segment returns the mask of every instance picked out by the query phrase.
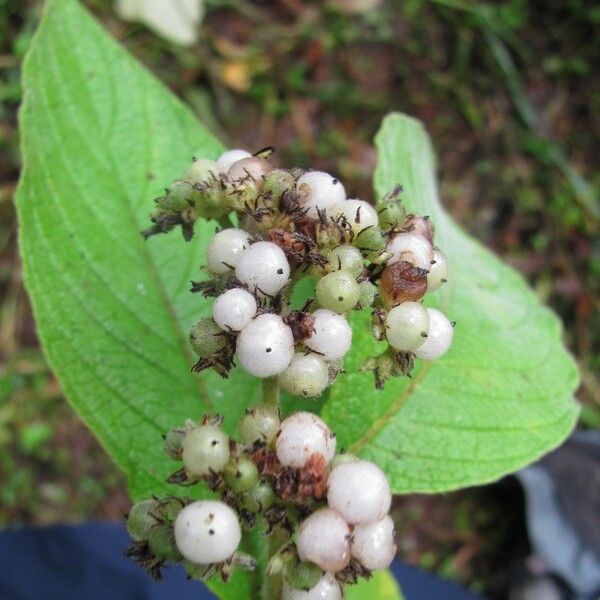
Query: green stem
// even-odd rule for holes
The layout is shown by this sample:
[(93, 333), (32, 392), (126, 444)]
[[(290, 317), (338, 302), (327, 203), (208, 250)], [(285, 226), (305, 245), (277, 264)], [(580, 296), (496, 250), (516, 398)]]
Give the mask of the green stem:
[[(262, 596), (263, 600), (280, 600), (282, 591), (283, 582), (281, 574), (271, 575), (267, 575), (263, 570), (263, 577)], [(269, 557), (273, 556), (281, 547), (283, 538), (282, 536), (282, 532), (276, 529), (272, 533), (269, 539)]]
[[(282, 583), (280, 575), (269, 576), (263, 570), (262, 577), (263, 585), (262, 583), (261, 595), (263, 600), (279, 600), (281, 595), (281, 589)], [(273, 378), (266, 378), (262, 380), (263, 392), (263, 403), (268, 406), (278, 410), (280, 406), (280, 389), (277, 377)], [(278, 549), (277, 536), (274, 531), (269, 538), (269, 557)]]
[(280, 391), (279, 384), (277, 378), (266, 378), (262, 380), (263, 390), (263, 403), (268, 406), (279, 410), (280, 395)]

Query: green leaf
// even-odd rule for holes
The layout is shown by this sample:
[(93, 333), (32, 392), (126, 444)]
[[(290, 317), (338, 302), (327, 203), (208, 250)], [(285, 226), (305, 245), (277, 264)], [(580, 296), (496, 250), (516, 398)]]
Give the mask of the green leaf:
[(399, 182), (404, 188), (403, 198), (409, 210), (430, 215), (436, 227), (436, 244), (449, 255), (451, 272), (449, 282), (425, 300), (428, 305), (438, 307), (457, 322), (452, 349), (436, 362), (418, 361), (412, 378), (393, 379), (381, 393), (374, 390), (372, 375), (357, 372), (365, 359), (383, 347), (372, 340), (368, 326), (370, 315), (364, 312), (354, 318), (354, 339), (345, 374), (335, 383), (322, 414), (338, 435), (338, 445), (379, 464), (387, 472), (395, 493), (436, 492), (492, 481), (531, 462), (561, 443), (573, 428), (579, 409), (571, 396), (579, 380), (573, 360), (561, 344), (561, 324), (555, 315), (541, 304), (521, 276), (460, 230), (439, 204), (435, 180), (433, 152), (426, 132), (418, 121), (395, 113), (386, 118), (375, 140), (380, 154), (374, 181), (378, 198)]
[[(117, 45), (75, 0), (49, 0), (24, 67), (23, 80), (25, 99), (21, 114), (22, 145), (24, 168), (17, 198), (24, 276), (33, 304), (40, 339), (50, 363), (72, 405), (129, 478), (130, 491), (136, 500), (151, 494), (177, 493), (180, 488), (164, 484), (164, 478), (180, 466), (168, 459), (162, 449), (161, 433), (209, 410), (223, 413), (230, 428), (245, 408), (260, 398), (258, 382), (238, 369), (226, 383), (212, 372), (199, 377), (189, 371), (193, 362), (186, 334), (197, 319), (210, 313), (209, 302), (189, 292), (189, 279), (198, 279), (205, 246), (215, 224), (199, 222), (193, 242), (186, 245), (177, 235), (160, 236), (144, 242), (139, 231), (147, 225), (152, 198), (160, 194), (162, 185), (182, 175), (194, 154), (215, 158), (222, 150), (221, 144), (200, 126), (190, 111)], [(249, 578), (241, 573), (227, 589), (227, 597), (247, 597)]]
[(346, 586), (344, 593), (344, 600), (402, 600), (403, 598), (401, 591), (393, 575), (388, 570), (382, 571), (375, 571), (370, 580), (361, 579), (357, 585), (351, 586)]

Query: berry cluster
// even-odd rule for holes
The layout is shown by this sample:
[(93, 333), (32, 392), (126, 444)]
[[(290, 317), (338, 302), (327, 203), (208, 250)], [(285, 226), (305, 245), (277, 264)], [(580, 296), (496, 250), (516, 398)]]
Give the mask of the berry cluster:
[[(206, 415), (198, 422), (189, 421), (165, 434), (165, 448), (170, 457), (183, 463), (166, 481), (187, 487), (203, 481), (221, 500), (150, 499), (134, 505), (127, 522), (133, 541), (128, 553), (158, 578), (164, 561), (183, 561), (189, 577), (203, 579), (219, 571), (225, 580), (235, 565), (252, 570), (256, 561), (239, 550), (243, 530), (260, 522), (283, 538), (271, 558), (266, 572), (283, 577), (283, 597), (294, 600), (314, 598), (341, 599), (343, 586), (389, 565), (395, 553), (393, 523), (388, 515), (392, 491), (384, 474), (375, 464), (336, 451), (336, 438), (321, 418), (304, 411), (280, 420), (278, 389), (303, 397), (319, 397), (343, 369), (343, 358), (351, 347), (352, 331), (347, 318), (348, 312), (371, 306), (373, 336), (389, 343), (385, 353), (369, 359), (363, 368), (374, 371), (376, 387), (381, 388), (390, 377), (410, 374), (416, 358), (436, 359), (450, 348), (454, 325), (438, 310), (422, 306), (424, 293), (437, 289), (447, 280), (448, 264), (445, 254), (434, 246), (434, 228), (429, 218), (407, 213), (400, 200), (401, 186), (397, 186), (375, 207), (363, 200), (347, 199), (343, 183), (325, 172), (274, 169), (268, 159), (273, 149), (267, 148), (253, 155), (243, 150), (229, 150), (216, 160), (195, 159), (183, 179), (174, 182), (156, 202), (152, 226), (144, 232), (145, 238), (180, 226), (185, 240), (192, 239), (196, 219), (212, 219), (220, 223), (206, 250), (206, 278), (192, 283), (192, 291), (214, 299), (211, 316), (197, 321), (189, 336), (198, 359), (192, 370), (212, 368), (226, 378), (236, 362), (250, 374), (263, 380), (265, 403), (249, 409), (238, 425), (238, 439), (233, 439), (222, 430), (221, 417)], [(295, 284), (308, 275), (317, 279), (313, 296), (300, 308), (293, 308), (291, 298)]]
[[(352, 331), (345, 316), (352, 310), (373, 306), (373, 331), (376, 338), (390, 343), (387, 352), (367, 362), (365, 368), (373, 370), (377, 387), (382, 387), (391, 376), (409, 374), (417, 357), (432, 360), (446, 353), (453, 338), (453, 324), (438, 310), (424, 308), (420, 302), (426, 292), (436, 290), (447, 280), (448, 266), (447, 256), (433, 245), (434, 228), (429, 218), (407, 213), (400, 200), (401, 186), (394, 188), (380, 203), (377, 209), (364, 200), (348, 199), (342, 182), (325, 172), (274, 169), (267, 158), (273, 149), (266, 149), (253, 156), (243, 150), (229, 150), (216, 161), (195, 158), (184, 179), (174, 182), (156, 202), (152, 227), (144, 232), (145, 237), (180, 226), (186, 239), (192, 236), (196, 218), (216, 219), (222, 226), (207, 246), (205, 271), (209, 278), (192, 284), (192, 291), (215, 297), (212, 318), (200, 319), (191, 332), (192, 345), (198, 356), (195, 371), (212, 367), (226, 377), (235, 358), (246, 371), (259, 378), (278, 377), (282, 388), (293, 395), (319, 396), (342, 369), (342, 359), (351, 346)], [(313, 299), (300, 310), (291, 309), (290, 298), (294, 284), (307, 275), (318, 278)], [(233, 228), (231, 218), (237, 214), (238, 226)]]
[(221, 419), (205, 416), (199, 423), (187, 422), (184, 427), (171, 430), (165, 437), (165, 449), (171, 457), (182, 461), (183, 467), (169, 478), (170, 482), (188, 486), (203, 480), (222, 501), (170, 498), (145, 500), (135, 505), (128, 518), (128, 527), (134, 541), (128, 553), (158, 578), (164, 561), (183, 561), (189, 577), (203, 579), (218, 571), (226, 580), (235, 564), (250, 569), (254, 567), (254, 559), (238, 551), (243, 527), (251, 529), (260, 517), (267, 523), (269, 532), (278, 527), (287, 533), (282, 546), (270, 557), (269, 570), (270, 575), (283, 574), (285, 598), (305, 598), (304, 592), (318, 590), (322, 598), (341, 598), (343, 584), (356, 583), (358, 576), (369, 577), (372, 570), (387, 568), (395, 554), (393, 522), (388, 514), (391, 502), (391, 492), (386, 476), (375, 464), (344, 453), (336, 453), (336, 437), (320, 418), (309, 412), (297, 412), (281, 422), (277, 411), (264, 404), (247, 410), (239, 425), (239, 442), (232, 439), (220, 429)]

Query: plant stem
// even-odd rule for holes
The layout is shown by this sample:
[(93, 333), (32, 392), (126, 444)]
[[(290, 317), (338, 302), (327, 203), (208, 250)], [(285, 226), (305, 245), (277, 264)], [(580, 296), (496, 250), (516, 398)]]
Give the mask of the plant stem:
[(268, 406), (272, 408), (279, 409), (280, 395), (280, 391), (279, 384), (277, 378), (266, 378), (262, 380), (263, 390), (263, 403)]
[[(280, 399), (280, 389), (277, 377), (273, 378), (266, 378), (262, 380), (263, 402), (266, 405), (279, 411)], [(263, 570), (262, 577), (263, 582), (261, 592), (263, 600), (280, 600), (282, 583), (280, 575), (275, 575), (269, 576)], [(269, 538), (269, 557), (278, 549), (276, 530), (274, 531)]]
[[(268, 575), (263, 571), (263, 585), (262, 590), (263, 600), (280, 600), (282, 591), (283, 582), (281, 574), (273, 575)], [(269, 557), (273, 556), (281, 547), (285, 540), (281, 530), (276, 528), (271, 534), (269, 541)]]

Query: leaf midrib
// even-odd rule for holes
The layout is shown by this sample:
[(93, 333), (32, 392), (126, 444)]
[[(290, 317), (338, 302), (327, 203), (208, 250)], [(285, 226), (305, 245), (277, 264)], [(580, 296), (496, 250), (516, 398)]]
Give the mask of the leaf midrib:
[(421, 368), (416, 376), (412, 378), (410, 384), (406, 386), (398, 397), (379, 418), (375, 420), (369, 428), (360, 437), (360, 438), (349, 447), (350, 454), (359, 454), (364, 447), (372, 441), (397, 414), (405, 403), (409, 399), (413, 392), (424, 378), (432, 365), (429, 362)]

